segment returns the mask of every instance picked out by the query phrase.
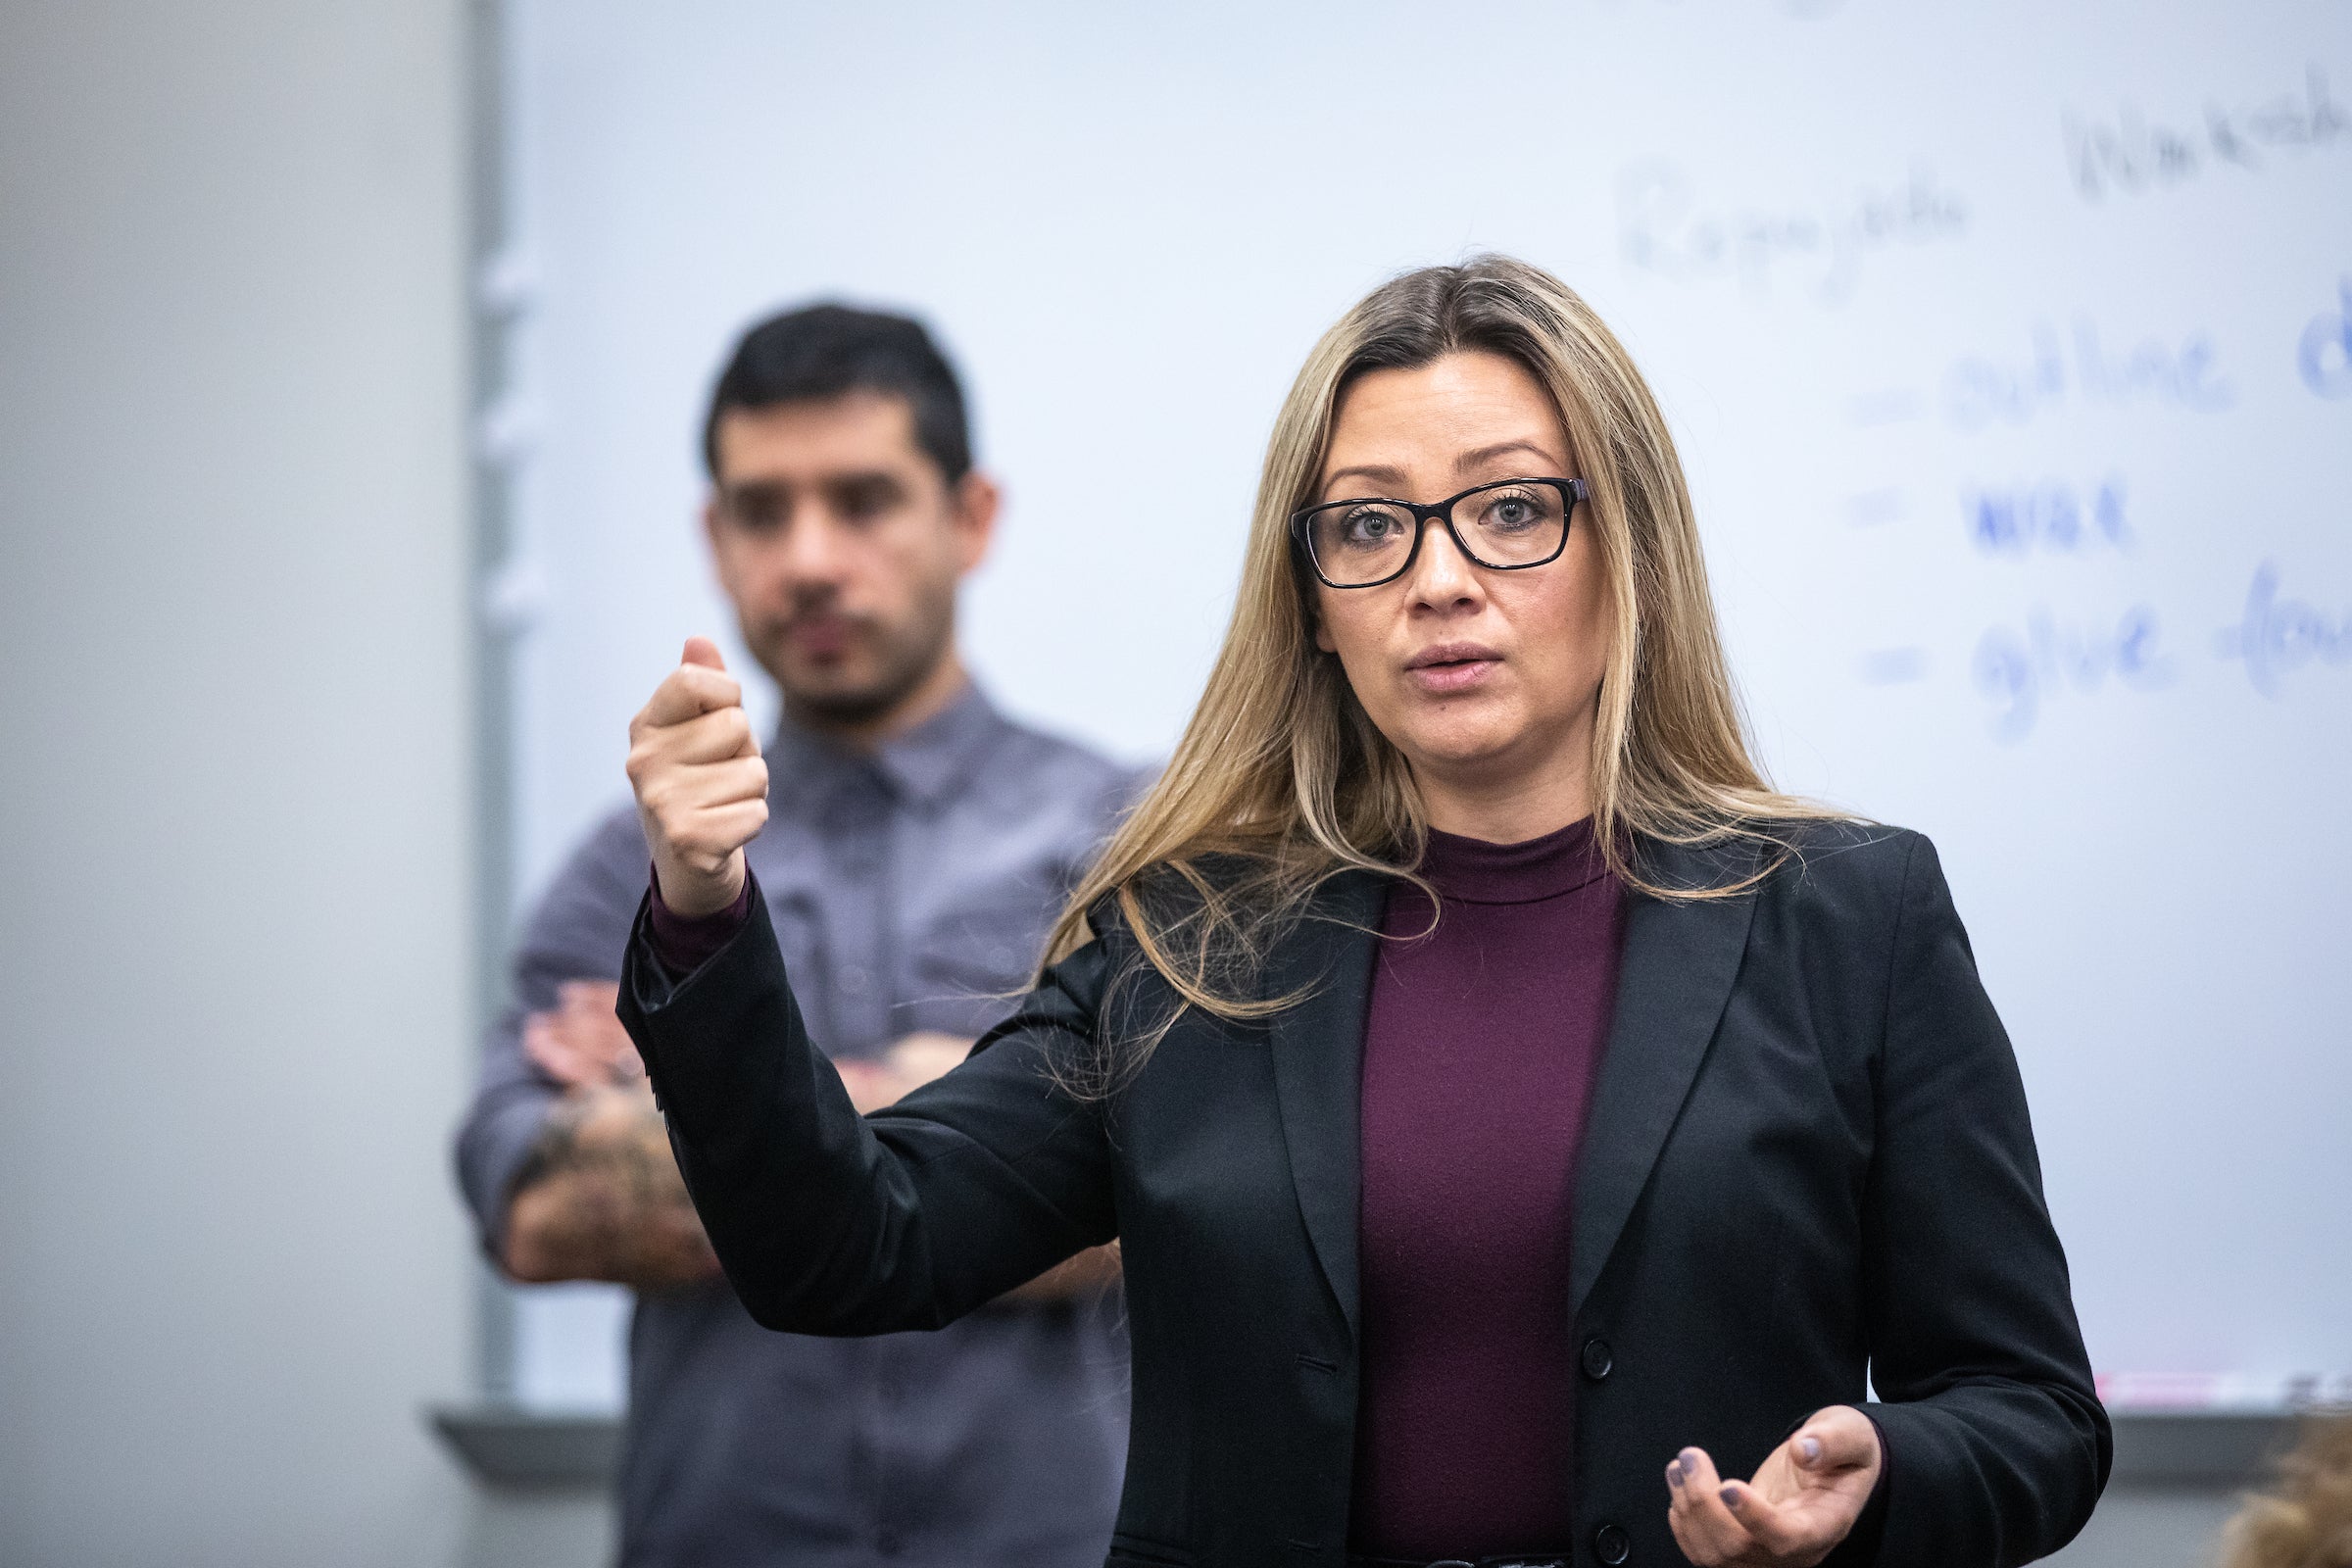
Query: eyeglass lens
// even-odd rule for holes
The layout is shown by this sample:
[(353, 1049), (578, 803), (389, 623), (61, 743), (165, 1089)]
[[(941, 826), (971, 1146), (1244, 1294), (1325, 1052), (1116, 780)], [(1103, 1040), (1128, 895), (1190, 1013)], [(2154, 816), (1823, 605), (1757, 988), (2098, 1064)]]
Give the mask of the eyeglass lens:
[[(1450, 518), (1469, 555), (1479, 564), (1496, 568), (1526, 565), (1546, 561), (1560, 549), (1566, 525), (1565, 498), (1552, 484), (1532, 482), (1504, 484), (1475, 491), (1454, 501)], [(1348, 501), (1317, 508), (1308, 515), (1307, 536), (1317, 568), (1333, 583), (1344, 586), (1376, 583), (1399, 572), (1412, 552), (1420, 520), (1405, 507), (1379, 501)]]

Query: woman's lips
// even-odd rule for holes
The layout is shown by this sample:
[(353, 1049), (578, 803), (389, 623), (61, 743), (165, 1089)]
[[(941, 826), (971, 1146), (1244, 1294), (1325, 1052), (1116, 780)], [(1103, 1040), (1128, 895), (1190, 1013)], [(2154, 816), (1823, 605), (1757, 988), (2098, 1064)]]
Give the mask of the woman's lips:
[(1447, 695), (1471, 689), (1489, 677), (1501, 663), (1500, 655), (1481, 645), (1460, 644), (1443, 646), (1427, 650), (1408, 661), (1405, 674), (1418, 688), (1431, 695)]

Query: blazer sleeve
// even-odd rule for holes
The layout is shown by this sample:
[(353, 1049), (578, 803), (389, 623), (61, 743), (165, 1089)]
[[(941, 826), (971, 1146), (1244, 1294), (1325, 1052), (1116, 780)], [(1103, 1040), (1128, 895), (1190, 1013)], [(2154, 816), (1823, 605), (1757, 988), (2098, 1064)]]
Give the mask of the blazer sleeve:
[(763, 899), (754, 897), (747, 925), (717, 954), (685, 979), (673, 981), (650, 949), (643, 906), (625, 957), (618, 1014), (646, 1062), (690, 1194), (726, 1274), (755, 1320), (771, 1329), (839, 1337), (939, 1327), (1115, 1233), (1107, 1143), (1100, 1105), (1063, 1088), (1093, 1047), (1105, 959), (1099, 941), (1046, 973), (1010, 1018), (984, 1037), (963, 1064), (886, 1110), (860, 1117), (830, 1060), (810, 1043), (789, 984)]
[(1865, 1199), (1864, 1289), (1879, 1423), (1889, 1459), (1880, 1563), (2022, 1564), (2059, 1549), (2086, 1521), (2109, 1474), (2112, 1441), (2073, 1310), (2066, 1260), (2046, 1208), (2021, 1077), (2007, 1037), (1984, 990), (1933, 845), (1913, 836), (1904, 867), (1887, 987), (1876, 1150)]

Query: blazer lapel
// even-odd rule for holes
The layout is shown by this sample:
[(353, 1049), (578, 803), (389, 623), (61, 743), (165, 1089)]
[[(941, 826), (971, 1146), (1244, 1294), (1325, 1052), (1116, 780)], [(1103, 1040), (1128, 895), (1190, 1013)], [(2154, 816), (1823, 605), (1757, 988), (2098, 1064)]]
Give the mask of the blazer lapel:
[(1298, 929), (1280, 944), (1268, 966), (1269, 995), (1311, 988), (1306, 1000), (1274, 1015), (1269, 1024), (1274, 1074), (1286, 1146), (1299, 1210), (1324, 1277), (1352, 1337), (1357, 1331), (1359, 1307), (1357, 1263), (1361, 1051), (1378, 927), (1385, 899), (1385, 880), (1369, 873), (1350, 871), (1333, 880), (1317, 897)]
[[(1741, 960), (1755, 902), (1753, 895), (1680, 903), (1630, 893), (1614, 1019), (1589, 1114), (1575, 1188), (1571, 1265), (1572, 1310), (1580, 1311), (1621, 1234), (1694, 1080), (1727, 1003)], [(1754, 848), (1702, 850), (1644, 842), (1644, 873), (1670, 886), (1709, 886), (1739, 880), (1753, 871)]]

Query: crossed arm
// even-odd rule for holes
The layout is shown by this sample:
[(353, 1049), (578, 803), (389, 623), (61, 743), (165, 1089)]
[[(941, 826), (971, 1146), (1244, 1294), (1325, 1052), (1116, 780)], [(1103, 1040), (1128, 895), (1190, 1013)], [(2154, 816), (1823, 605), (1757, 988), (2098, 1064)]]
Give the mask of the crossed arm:
[[(564, 1089), (513, 1188), (500, 1258), (510, 1276), (526, 1284), (594, 1279), (647, 1291), (677, 1289), (716, 1279), (720, 1268), (685, 1187), (635, 1050), (614, 1014), (615, 987), (609, 981), (574, 981), (562, 986), (557, 1008), (529, 1016), (522, 1031), (525, 1055)], [(860, 1112), (886, 1107), (963, 1059), (970, 1041), (929, 1031), (903, 1038), (883, 1058), (837, 1063)], [(1116, 1244), (1082, 1253), (1009, 1293), (1004, 1301), (1043, 1302), (1100, 1293), (1120, 1276)]]

